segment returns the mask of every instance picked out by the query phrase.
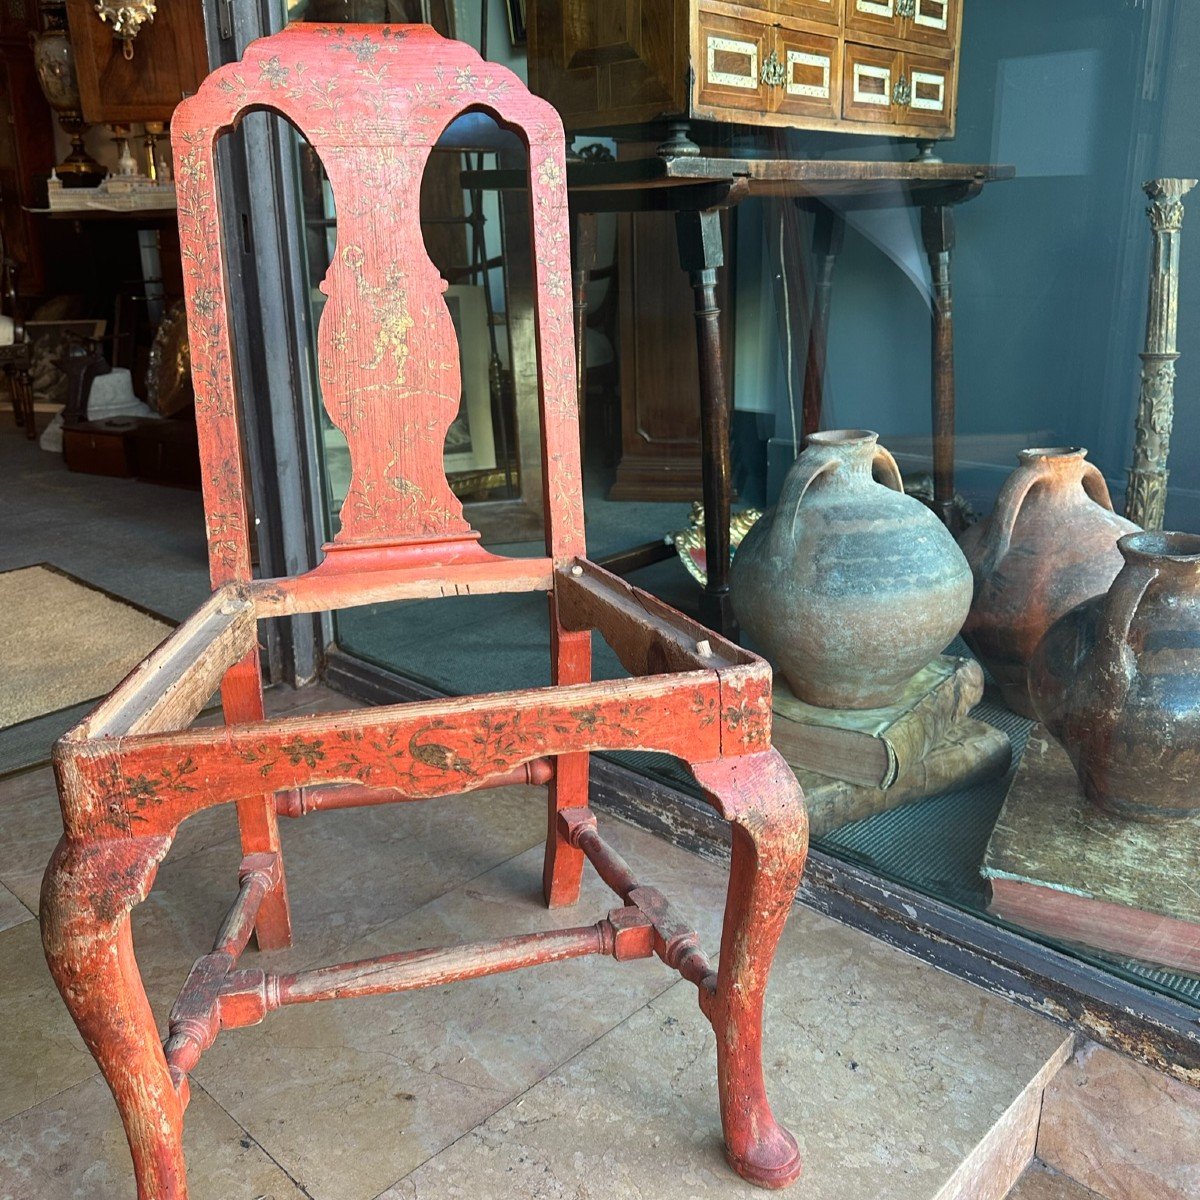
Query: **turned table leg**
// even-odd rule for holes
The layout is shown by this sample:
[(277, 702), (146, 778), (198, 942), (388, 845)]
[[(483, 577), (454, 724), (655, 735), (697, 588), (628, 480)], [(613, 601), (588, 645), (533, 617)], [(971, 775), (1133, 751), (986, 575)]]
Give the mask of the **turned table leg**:
[(843, 244), (845, 224), (843, 214), (819, 202), (814, 211), (812, 250), (815, 268), (814, 292), (803, 393), (802, 431), (805, 437), (821, 429), (828, 340), (829, 317), (834, 266)]
[(724, 265), (720, 209), (676, 212), (677, 236), (681, 265), (688, 274), (695, 296), (695, 311), (700, 384), (702, 471), (707, 567), (707, 583), (701, 598), (700, 616), (707, 626), (736, 641), (739, 633), (729, 598), (731, 475), (729, 400), (726, 393), (720, 310), (716, 296), (717, 269)]
[(941, 520), (954, 531), (958, 521), (954, 507), (955, 401), (951, 259), (955, 241), (954, 209), (946, 205), (930, 205), (922, 208), (921, 219), (922, 237), (931, 268), (933, 289), (932, 308), (932, 413), (934, 508)]

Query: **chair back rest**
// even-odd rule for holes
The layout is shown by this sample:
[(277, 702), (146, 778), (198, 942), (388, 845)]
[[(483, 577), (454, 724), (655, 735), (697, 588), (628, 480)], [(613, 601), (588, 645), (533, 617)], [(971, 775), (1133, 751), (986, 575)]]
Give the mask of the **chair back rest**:
[(181, 243), (213, 585), (250, 579), (246, 478), (238, 422), (230, 331), (227, 238), (220, 216), (215, 150), (217, 139), (251, 110), (274, 110), (295, 125), (322, 160), (332, 187), (338, 221), (336, 253), (321, 288), (327, 299), (318, 332), (318, 368), (323, 404), (349, 444), (351, 479), (335, 541), (325, 550), (348, 566), (394, 566), (413, 560), (433, 567), (484, 555), (446, 478), (442, 455), (446, 434), (459, 409), (461, 382), (457, 338), (443, 294), (447, 285), (428, 257), (420, 225), (420, 185), (429, 153), (448, 124), (465, 111), (485, 111), (527, 143), (548, 554), (559, 560), (584, 552), (563, 130), (558, 114), (505, 68), (483, 61), (471, 47), (443, 38), (426, 25), (342, 26), (300, 23), (249, 45), (242, 61), (219, 68), (176, 110), (173, 127)]

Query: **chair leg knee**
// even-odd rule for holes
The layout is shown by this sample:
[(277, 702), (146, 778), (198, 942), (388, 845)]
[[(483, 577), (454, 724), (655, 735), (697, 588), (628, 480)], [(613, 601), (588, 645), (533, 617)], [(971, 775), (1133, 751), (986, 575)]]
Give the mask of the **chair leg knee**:
[(131, 909), (147, 895), (158, 865), (170, 844), (169, 839), (154, 837), (84, 843), (63, 838), (53, 856), (42, 885), (41, 926), (46, 959), (62, 997), (110, 1087), (120, 1111), (133, 1158), (138, 1200), (186, 1200), (187, 1190), (182, 1144), (183, 1108), (172, 1081), (134, 955), (130, 919)]
[(795, 1139), (776, 1121), (767, 1098), (762, 1065), (763, 1007), (768, 974), (802, 874), (807, 851), (807, 822), (801, 789), (783, 759), (773, 751), (695, 765), (693, 770), (704, 791), (732, 825), (732, 859), (721, 946), (717, 990), (709, 1009), (717, 1041), (718, 1085), (727, 1157), (735, 1170), (750, 1182), (772, 1188), (784, 1187), (798, 1177), (803, 1166)]

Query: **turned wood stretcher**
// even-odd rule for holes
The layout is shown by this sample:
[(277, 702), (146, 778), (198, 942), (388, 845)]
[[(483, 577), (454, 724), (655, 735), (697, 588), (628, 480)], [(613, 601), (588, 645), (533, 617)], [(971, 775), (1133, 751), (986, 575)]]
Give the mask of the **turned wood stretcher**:
[[(46, 956), (63, 997), (114, 1093), (129, 1138), (140, 1200), (180, 1200), (188, 1194), (181, 1143), (190, 1072), (221, 1030), (257, 1023), (279, 1006), (394, 992), (598, 953), (621, 960), (655, 955), (697, 986), (700, 1008), (716, 1030), (719, 1096), (728, 1158), (740, 1175), (763, 1186), (785, 1186), (801, 1171), (796, 1142), (772, 1117), (761, 1067), (762, 1006), (769, 968), (803, 869), (808, 835), (800, 788), (770, 742), (771, 674), (768, 665), (586, 561), (584, 543), (562, 126), (556, 113), (509, 72), (423, 26), (298, 26), (250, 45), (242, 62), (220, 68), (176, 112), (173, 135), (213, 596), (54, 749), (65, 831), (44, 878), (41, 919)], [(317, 568), (294, 579), (252, 578), (215, 159), (216, 141), (249, 111), (264, 107), (291, 120), (323, 159), (338, 203), (338, 250), (322, 288), (328, 298), (319, 333), (320, 377), (325, 408), (349, 441), (353, 475), (338, 531)], [(278, 821), (324, 809), (419, 800), (516, 782), (546, 785), (549, 797), (543, 892), (552, 907), (576, 902), (586, 859), (619, 898), (612, 911), (592, 924), (281, 974), (240, 961), (253, 932), (262, 951), (290, 945), (292, 931)], [(512, 560), (484, 551), (444, 478), (442, 446), (460, 399), (458, 355), (442, 281), (424, 250), (418, 215), (419, 184), (430, 149), (451, 120), (468, 109), (487, 112), (528, 142), (547, 532), (545, 557)], [(549, 594), (552, 687), (277, 720), (265, 720), (256, 623), (267, 618), (419, 597), (530, 591)], [(588, 804), (588, 754), (600, 750), (651, 750), (679, 756), (732, 829), (732, 864), (718, 967), (712, 966), (690, 925), (603, 840)], [(239, 891), (209, 953), (196, 962), (170, 1016), (168, 1039), (160, 1043), (135, 960), (130, 922), (183, 820), (217, 804), (235, 804), (243, 851)], [(591, 629), (611, 644), (632, 678), (591, 683)], [(187, 728), (215, 688), (221, 688), (225, 728)]]

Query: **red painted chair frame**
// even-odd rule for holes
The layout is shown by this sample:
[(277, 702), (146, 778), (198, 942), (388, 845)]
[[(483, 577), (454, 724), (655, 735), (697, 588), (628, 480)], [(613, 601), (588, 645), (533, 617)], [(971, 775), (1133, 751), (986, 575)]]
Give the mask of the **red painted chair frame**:
[[(803, 869), (808, 833), (799, 786), (770, 743), (770, 667), (585, 560), (562, 129), (558, 115), (507, 71), (422, 26), (338, 27), (301, 24), (249, 47), (242, 62), (218, 69), (177, 112), (173, 126), (213, 597), (54, 749), (65, 832), (44, 877), (41, 930), (52, 975), (121, 1108), (141, 1200), (179, 1200), (188, 1194), (180, 1139), (190, 1071), (221, 1029), (254, 1023), (279, 1005), (413, 988), (591, 953), (659, 957), (693, 982), (716, 1033), (719, 1093), (728, 1160), (746, 1179), (782, 1187), (801, 1171), (796, 1143), (771, 1115), (761, 1068), (762, 1007), (768, 971)], [(327, 277), (319, 343), (323, 403), (348, 440), (354, 472), (338, 533), (317, 569), (293, 579), (252, 579), (215, 162), (217, 138), (255, 108), (276, 110), (297, 125), (324, 160), (339, 207), (338, 250)], [(253, 930), (261, 950), (288, 946), (292, 932), (277, 820), (317, 809), (435, 797), (519, 780), (549, 785), (544, 890), (550, 906), (575, 903), (587, 858), (622, 901), (598, 924), (285, 975), (237, 965)], [(528, 141), (547, 530), (546, 558), (508, 560), (482, 550), (443, 474), (442, 447), (461, 389), (453, 328), (418, 226), (418, 187), (430, 148), (451, 119), (469, 108), (487, 111)], [(264, 618), (419, 596), (540, 590), (550, 594), (553, 687), (293, 719), (265, 721), (255, 623)], [(588, 807), (588, 753), (613, 749), (666, 751), (683, 759), (732, 830), (732, 862), (718, 970), (709, 964), (692, 929), (602, 841)], [(197, 962), (171, 1014), (168, 1040), (160, 1044), (133, 953), (129, 913), (147, 895), (179, 824), (197, 811), (234, 802), (244, 851), (239, 893), (211, 952)], [(591, 683), (590, 629), (606, 636), (633, 677)], [(226, 730), (186, 728), (219, 684)]]

